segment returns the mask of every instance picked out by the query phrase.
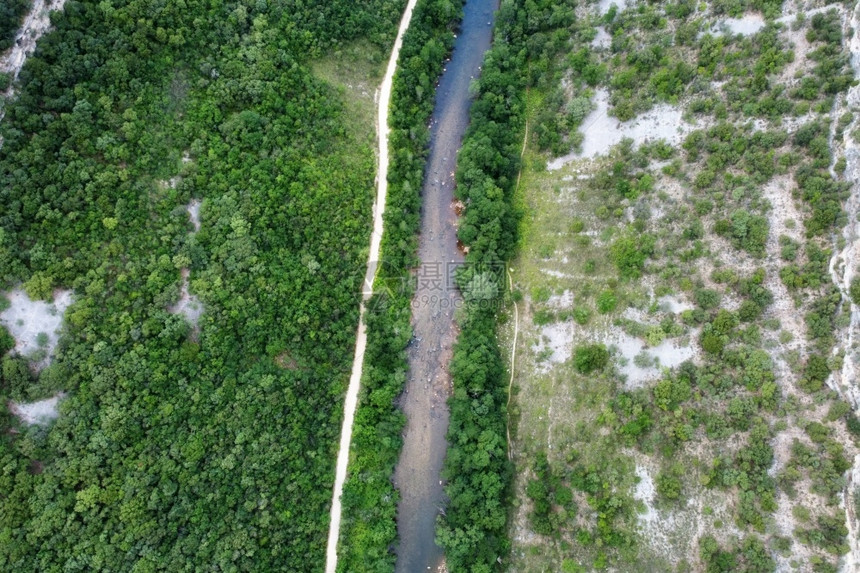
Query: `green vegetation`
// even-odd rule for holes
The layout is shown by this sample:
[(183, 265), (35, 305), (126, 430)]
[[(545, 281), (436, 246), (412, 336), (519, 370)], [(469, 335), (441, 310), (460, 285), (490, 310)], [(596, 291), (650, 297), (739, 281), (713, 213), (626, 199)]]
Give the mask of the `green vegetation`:
[(576, 515), (576, 506), (574, 502), (570, 486), (563, 482), (563, 477), (552, 470), (544, 452), (537, 456), (533, 470), (537, 478), (529, 481), (526, 492), (534, 507), (530, 519), (534, 531), (543, 535), (551, 535), (558, 529), (560, 524)]
[(626, 236), (618, 239), (613, 243), (610, 249), (610, 254), (613, 261), (619, 270), (620, 274), (623, 278), (635, 279), (640, 277), (647, 258), (653, 251), (653, 238), (648, 236), (640, 237)]
[[(0, 5), (0, 54), (12, 47), (16, 35), (26, 13), (32, 4), (32, 0), (4, 0)], [(1, 84), (0, 90), (5, 89)]]
[(594, 344), (593, 345), (581, 346), (576, 349), (574, 355), (574, 362), (577, 369), (581, 374), (588, 374), (596, 370), (599, 370), (606, 366), (609, 360), (609, 353), (603, 344)]
[(617, 306), (617, 298), (615, 294), (612, 290), (603, 290), (597, 298), (596, 301), (598, 311), (602, 314), (607, 314), (613, 312)]
[(851, 299), (854, 304), (860, 305), (860, 277), (855, 277), (851, 280), (849, 293)]
[(699, 544), (700, 550), (700, 556), (709, 573), (735, 572), (754, 573), (768, 573), (774, 570), (775, 564), (766, 547), (758, 537), (751, 536), (745, 539), (742, 544), (732, 550), (722, 549), (716, 540), (712, 536), (702, 537)]
[[(55, 425), (4, 431), (0, 446), (0, 569), (19, 571), (74, 569), (179, 570), (190, 566), (224, 570), (321, 570), (343, 394), (351, 361), (369, 227), (374, 175), (372, 125), (355, 125), (340, 90), (311, 73), (312, 60), (366, 38), (377, 67), (389, 48), (403, 1), (272, 3), (263, 2), (171, 3), (132, 0), (118, 3), (69, 2), (22, 71), (19, 97), (7, 104), (0, 163), (0, 282), (4, 288), (21, 281), (29, 293), (44, 297), (57, 287), (73, 287), (75, 295), (54, 365), (38, 374), (38, 387), (68, 392)], [(206, 307), (198, 328), (166, 310), (177, 298), (181, 268), (190, 269), (191, 290)], [(4, 405), (32, 375), (18, 358), (4, 358), (0, 400), (4, 427), (15, 425)], [(192, 235), (184, 207), (191, 197), (202, 199), (202, 229)]]
[(393, 401), (402, 392), (408, 369), (405, 349), (412, 335), (410, 271), (416, 260), (421, 188), (429, 138), (427, 126), (434, 102), (432, 86), (442, 70), (444, 59), (453, 46), (453, 30), (460, 16), (459, 6), (442, 0), (419, 0), (414, 10), (410, 27), (404, 38), (392, 90), (389, 145), (391, 154), (388, 177), (389, 186), (385, 218), (385, 230), (373, 296), (369, 302), (366, 321), (368, 336), (361, 390), (353, 431), (351, 458), (343, 496), (343, 508), (338, 565), (339, 571), (369, 571), (392, 570), (395, 560), (397, 492), (390, 481), (401, 447), (402, 414)]
[[(840, 4), (790, 24), (810, 48), (794, 53), (778, 2), (768, 0), (644, 3), (599, 15), (580, 0), (503, 0), (495, 40), (484, 65), (457, 171), (458, 197), (466, 207), (459, 230), (470, 263), (458, 278), (467, 305), (457, 316), (461, 333), (451, 362), (450, 447), (444, 470), (449, 503), (436, 528), (450, 570), (687, 570), (763, 572), (790, 565), (800, 570), (834, 571), (847, 535), (838, 501), (860, 436), (860, 421), (826, 384), (854, 352), (834, 353), (835, 329), (848, 321), (848, 306), (828, 271), (849, 185), (840, 138), (856, 123), (843, 95), (852, 82)], [(357, 57), (356, 74), (374, 74), (384, 60), (404, 0), (201, 3), (174, 5), (142, 0), (102, 3), (69, 1), (21, 73), (19, 97), (7, 103), (0, 131), (0, 288), (21, 284), (31, 296), (48, 299), (57, 287), (73, 288), (76, 294), (52, 365), (41, 370), (13, 351), (14, 339), (0, 327), (0, 496), (0, 569), (17, 571), (74, 569), (171, 570), (196, 566), (228, 570), (321, 568), (342, 397), (350, 364), (367, 240), (374, 167), (369, 109), (337, 84), (331, 61)], [(392, 99), (390, 186), (381, 266), (367, 316), (368, 345), (344, 501), (340, 571), (391, 570), (397, 494), (390, 482), (404, 420), (393, 404), (406, 378), (411, 286), (433, 88), (451, 44), (462, 1), (420, 0), (404, 44)], [(621, 122), (666, 103), (684, 113), (680, 143), (623, 141), (606, 155), (546, 173), (546, 158), (577, 149), (597, 92), (608, 94), (610, 113)], [(507, 332), (504, 270), (513, 264), (522, 325), (512, 397), (497, 334)], [(7, 401), (43, 399), (60, 391), (68, 393), (54, 426), (22, 426), (8, 413)], [(183, 269), (206, 310), (197, 326), (172, 313)], [(761, 12), (767, 25), (751, 36), (711, 33), (717, 19)], [(0, 48), (12, 37), (27, 4), (9, 1), (0, 6)], [(771, 517), (787, 497), (792, 537), (777, 536)], [(183, 204), (202, 199), (202, 229), (191, 234)], [(535, 534), (509, 538), (511, 515)], [(565, 333), (547, 361), (547, 332)], [(853, 279), (847, 294), (858, 303), (860, 281)]]

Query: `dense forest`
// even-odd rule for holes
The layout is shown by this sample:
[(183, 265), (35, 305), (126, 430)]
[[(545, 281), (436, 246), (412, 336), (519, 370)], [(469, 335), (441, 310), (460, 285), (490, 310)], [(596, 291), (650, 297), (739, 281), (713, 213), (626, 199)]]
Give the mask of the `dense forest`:
[[(21, 283), (32, 298), (50, 299), (55, 288), (75, 289), (54, 363), (37, 374), (23, 358), (7, 352), (3, 360), (0, 400), (4, 430), (0, 444), (0, 569), (11, 571), (93, 570), (136, 571), (210, 569), (233, 570), (321, 570), (342, 399), (351, 357), (369, 228), (374, 171), (372, 146), (349, 131), (342, 94), (312, 74), (308, 63), (360, 37), (384, 54), (393, 38), (402, 0), (347, 2), (167, 2), (144, 0), (111, 3), (69, 0), (22, 70), (16, 99), (8, 102), (0, 131), (0, 283), (5, 289)], [(6, 412), (6, 401), (41, 399), (61, 390), (69, 394), (53, 427), (21, 426)], [(196, 327), (168, 310), (177, 300), (182, 269), (189, 269), (191, 289), (206, 309)], [(184, 206), (191, 198), (202, 200), (201, 229), (193, 234)]]

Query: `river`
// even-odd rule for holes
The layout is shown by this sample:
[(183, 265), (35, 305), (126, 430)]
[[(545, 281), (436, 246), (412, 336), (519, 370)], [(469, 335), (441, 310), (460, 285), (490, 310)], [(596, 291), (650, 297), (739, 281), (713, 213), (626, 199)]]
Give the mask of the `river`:
[(435, 522), (444, 504), (444, 494), (440, 475), (447, 447), (446, 435), (449, 415), (446, 403), (452, 389), (448, 367), (457, 333), (453, 312), (462, 300), (451, 279), (453, 268), (463, 263), (464, 258), (457, 245), (457, 214), (453, 199), (456, 157), (469, 120), (470, 84), (479, 74), (484, 55), (492, 41), (492, 23), (499, 0), (467, 0), (451, 60), (447, 64), (437, 87), (435, 109), (432, 117), (430, 149), (422, 192), (421, 228), (419, 246), (421, 265), (418, 270), (412, 321), (414, 337), (408, 353), (410, 370), (404, 393), (398, 402), (407, 419), (402, 452), (393, 478), (400, 495), (397, 519), (399, 539), (396, 571), (407, 573), (430, 570), (437, 571), (444, 562), (443, 551), (435, 544)]

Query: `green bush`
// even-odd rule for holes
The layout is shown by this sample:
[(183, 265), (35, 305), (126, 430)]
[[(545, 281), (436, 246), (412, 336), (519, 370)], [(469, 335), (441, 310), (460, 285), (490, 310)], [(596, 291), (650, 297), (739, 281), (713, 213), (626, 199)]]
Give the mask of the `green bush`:
[(734, 554), (728, 551), (721, 549), (717, 541), (711, 536), (704, 536), (699, 540), (700, 554), (701, 560), (705, 563), (708, 573), (732, 573), (736, 571), (737, 564), (737, 560)]
[(610, 255), (620, 274), (624, 278), (635, 279), (640, 277), (646, 260), (654, 252), (655, 240), (652, 236), (645, 234), (638, 236), (626, 236), (617, 238), (610, 247)]
[(694, 292), (693, 298), (697, 305), (703, 310), (710, 310), (720, 305), (721, 296), (719, 292), (711, 289), (697, 288)]
[(701, 335), (700, 342), (702, 349), (709, 353), (719, 355), (723, 350), (725, 346), (725, 342), (721, 336), (714, 332), (705, 332)]
[(849, 289), (849, 294), (852, 301), (855, 305), (860, 305), (860, 277), (856, 276), (852, 278)]
[[(529, 517), (533, 531), (543, 535), (554, 535), (563, 524), (560, 516), (565, 515), (570, 518), (575, 510), (571, 489), (563, 484), (560, 472), (553, 470), (547, 460), (545, 452), (539, 452), (534, 462), (533, 469), (536, 477), (528, 482), (526, 489), (526, 494), (532, 502), (533, 509)], [(564, 514), (558, 511), (561, 507), (565, 510)]]
[(821, 389), (830, 372), (830, 368), (827, 361), (826, 357), (818, 354), (813, 354), (809, 356), (804, 369), (803, 376), (800, 381), (801, 388), (808, 392), (816, 392)]
[(679, 477), (673, 473), (666, 472), (662, 472), (657, 476), (656, 485), (657, 493), (662, 497), (668, 500), (679, 500), (682, 489), (682, 483)]
[(575, 349), (574, 356), (574, 361), (577, 371), (583, 374), (587, 374), (603, 368), (608, 364), (609, 358), (609, 353), (605, 346), (601, 344), (590, 344), (592, 345), (579, 346)]
[(738, 310), (738, 317), (741, 322), (749, 323), (754, 321), (762, 314), (763, 310), (758, 304), (750, 300), (744, 300)]
[(588, 308), (584, 307), (576, 307), (573, 311), (573, 317), (575, 322), (580, 325), (584, 325), (588, 323), (591, 317), (591, 312)]
[(596, 301), (598, 312), (602, 314), (607, 314), (613, 312), (617, 305), (617, 298), (615, 293), (613, 290), (605, 289), (599, 294)]
[(768, 220), (764, 217), (759, 215), (752, 215), (744, 210), (736, 210), (731, 217), (731, 236), (734, 244), (739, 248), (749, 252), (752, 256), (760, 257), (764, 255), (769, 228)]
[(15, 347), (15, 341), (4, 325), (0, 324), (0, 359), (10, 350)]
[(28, 396), (28, 391), (33, 383), (34, 378), (28, 364), (27, 360), (18, 356), (7, 356), (2, 359), (2, 381), (5, 394), (16, 400), (26, 400)]
[[(0, 54), (12, 47), (15, 36), (24, 17), (28, 9), (32, 4), (32, 0), (4, 0), (0, 5)], [(6, 89), (0, 85), (0, 90)]]

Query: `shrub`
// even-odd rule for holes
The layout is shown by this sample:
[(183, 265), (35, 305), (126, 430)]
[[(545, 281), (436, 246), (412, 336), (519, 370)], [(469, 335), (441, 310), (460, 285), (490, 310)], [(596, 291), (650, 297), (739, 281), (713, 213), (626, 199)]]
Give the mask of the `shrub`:
[(671, 500), (677, 500), (680, 496), (682, 486), (681, 479), (672, 473), (664, 472), (657, 477), (656, 489), (659, 494), (666, 499)]
[(580, 325), (584, 325), (588, 323), (591, 316), (591, 312), (588, 308), (584, 307), (576, 307), (573, 312), (573, 317), (575, 322)]
[(5, 326), (0, 325), (0, 357), (1, 357), (15, 346), (15, 340), (9, 333)]
[(607, 289), (600, 293), (597, 298), (597, 308), (599, 313), (606, 314), (614, 311), (617, 305), (617, 299), (614, 291)]
[(654, 252), (655, 239), (649, 235), (645, 234), (636, 237), (632, 236), (619, 237), (610, 247), (610, 254), (622, 277), (635, 279), (640, 277), (646, 260)]
[(733, 244), (738, 248), (746, 251), (752, 255), (758, 257), (763, 256), (767, 239), (769, 227), (768, 221), (765, 217), (758, 215), (752, 215), (744, 210), (736, 210), (731, 217), (731, 235)]
[(580, 346), (576, 348), (574, 358), (576, 369), (583, 374), (587, 374), (605, 367), (609, 359), (609, 352), (603, 344), (591, 344), (593, 345)]
[(712, 323), (712, 327), (715, 332), (721, 334), (729, 334), (738, 324), (738, 319), (734, 314), (727, 310), (721, 309), (715, 317)]
[(27, 391), (33, 381), (33, 377), (26, 360), (21, 357), (15, 356), (13, 357), (7, 357), (2, 360), (2, 379), (3, 387), (9, 391), (9, 395), (14, 399), (20, 399), (26, 396)]
[(849, 294), (852, 301), (855, 305), (860, 305), (860, 277), (856, 276), (851, 280), (849, 290)]
[(660, 344), (665, 338), (666, 334), (661, 326), (652, 326), (647, 329), (645, 334), (645, 338), (646, 342), (649, 346), (656, 346)]
[(546, 309), (540, 309), (534, 313), (533, 318), (534, 325), (541, 326), (554, 322), (556, 319), (555, 313), (550, 310)]
[(807, 361), (804, 371), (803, 377), (800, 381), (801, 388), (808, 392), (815, 392), (820, 390), (830, 373), (830, 368), (825, 357), (819, 354), (812, 354)]
[(693, 297), (697, 305), (704, 310), (710, 310), (717, 307), (719, 305), (721, 297), (719, 292), (711, 289), (698, 288), (694, 291), (694, 295)]
[(706, 570), (710, 573), (718, 573), (735, 571), (737, 562), (733, 553), (723, 550), (712, 536), (704, 536), (699, 542), (701, 559), (706, 565)]
[(725, 343), (721, 336), (712, 332), (707, 332), (702, 334), (700, 341), (702, 348), (707, 352), (713, 354), (719, 354), (724, 350)]
[(741, 322), (751, 322), (758, 318), (761, 314), (763, 309), (753, 301), (749, 300), (746, 300), (742, 302), (738, 312), (738, 316)]

